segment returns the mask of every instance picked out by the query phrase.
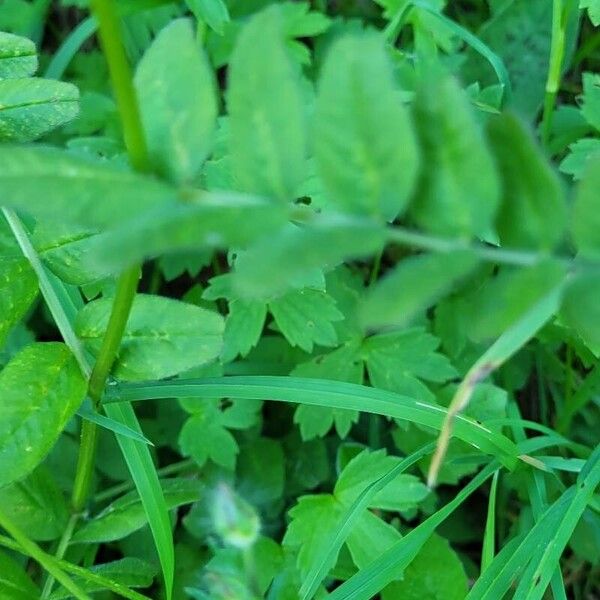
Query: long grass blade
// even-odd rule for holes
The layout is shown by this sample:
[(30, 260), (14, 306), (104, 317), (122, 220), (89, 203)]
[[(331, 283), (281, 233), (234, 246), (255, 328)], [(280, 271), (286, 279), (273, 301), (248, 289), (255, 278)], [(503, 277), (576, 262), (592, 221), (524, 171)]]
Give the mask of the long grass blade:
[(84, 405), (77, 412), (78, 416), (117, 434), (135, 441), (153, 446), (154, 444), (141, 433), (99, 413)]
[[(103, 404), (107, 407), (113, 402), (190, 397), (207, 399), (218, 397), (259, 400), (270, 400), (361, 411), (409, 421), (439, 430), (448, 411), (443, 407), (429, 404), (409, 397), (370, 387), (342, 382), (316, 379), (273, 376), (236, 376), (222, 378), (188, 379), (143, 383), (126, 383), (109, 385)], [(457, 415), (454, 433), (457, 437), (480, 450), (497, 458), (509, 469), (515, 468), (520, 454), (515, 444), (505, 436), (488, 428), (483, 424), (463, 415)]]
[(486, 520), (481, 561), (481, 572), (484, 572), (494, 558), (496, 541), (496, 506), (497, 490), (499, 475), (499, 470), (493, 475), (488, 504), (488, 510)]

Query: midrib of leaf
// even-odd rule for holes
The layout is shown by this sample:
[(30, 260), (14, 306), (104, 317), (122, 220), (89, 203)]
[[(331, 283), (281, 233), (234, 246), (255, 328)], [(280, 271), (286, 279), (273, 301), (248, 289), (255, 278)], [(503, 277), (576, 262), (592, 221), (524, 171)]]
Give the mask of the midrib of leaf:
[(50, 99), (37, 101), (25, 102), (18, 104), (4, 105), (0, 104), (0, 112), (8, 112), (14, 110), (31, 107), (38, 106), (52, 105), (72, 103), (76, 103), (79, 101), (75, 98), (69, 99), (62, 98), (57, 99)]

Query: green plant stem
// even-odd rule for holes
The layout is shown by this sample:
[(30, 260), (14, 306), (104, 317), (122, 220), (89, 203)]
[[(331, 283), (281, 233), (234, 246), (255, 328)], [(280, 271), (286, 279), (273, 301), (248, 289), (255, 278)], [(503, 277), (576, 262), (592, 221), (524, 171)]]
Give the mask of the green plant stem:
[[(125, 145), (133, 168), (142, 171), (149, 170), (148, 154), (130, 67), (123, 47), (119, 18), (114, 0), (94, 0), (91, 7), (98, 22), (100, 39), (107, 62), (110, 76), (123, 128)], [(135, 295), (140, 274), (140, 268), (136, 266), (124, 272), (118, 280), (116, 293), (106, 333), (100, 351), (89, 380), (89, 394), (94, 410), (98, 407), (111, 369), (117, 354), (124, 330)], [(82, 425), (81, 444), (72, 498), (72, 506), (75, 513), (81, 512), (86, 503), (90, 493), (98, 434), (97, 425), (85, 421)]]
[[(110, 317), (107, 328), (98, 357), (89, 380), (88, 394), (92, 402), (93, 408), (97, 411), (112, 366), (116, 357), (137, 288), (140, 272), (139, 267), (135, 267), (124, 272), (119, 279)], [(75, 513), (81, 512), (85, 506), (90, 493), (98, 434), (97, 424), (85, 420), (82, 424), (81, 442), (72, 497), (72, 507)]]
[(57, 559), (47, 554), (34, 542), (28, 538), (26, 534), (5, 515), (0, 508), (0, 527), (4, 529), (15, 541), (22, 550), (37, 562), (79, 600), (91, 600), (91, 597), (88, 595), (67, 576), (58, 564)]
[[(54, 555), (57, 560), (60, 560), (64, 557), (78, 520), (78, 514), (72, 514), (60, 540), (56, 551)], [(45, 583), (40, 600), (46, 600), (51, 594), (55, 578), (49, 573)]]
[(549, 66), (546, 84), (542, 120), (541, 136), (544, 147), (548, 146), (552, 125), (553, 116), (557, 94), (560, 86), (560, 82), (565, 50), (566, 24), (566, 17), (564, 4), (563, 0), (553, 0), (552, 27), (552, 35)]

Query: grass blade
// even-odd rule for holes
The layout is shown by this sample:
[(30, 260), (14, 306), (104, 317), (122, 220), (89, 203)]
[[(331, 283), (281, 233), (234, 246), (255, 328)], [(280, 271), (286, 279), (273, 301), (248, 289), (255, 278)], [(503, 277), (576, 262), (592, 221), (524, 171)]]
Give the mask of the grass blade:
[(449, 516), (477, 489), (498, 469), (498, 464), (494, 462), (485, 468), (466, 485), (460, 491), (455, 498), (411, 531), (401, 540), (335, 590), (328, 596), (329, 600), (368, 600), (372, 598), (385, 586), (392, 581), (397, 570), (408, 566), (438, 526)]
[[(142, 383), (131, 383), (115, 384), (108, 389), (104, 402), (105, 408), (114, 402), (185, 397), (210, 399), (216, 397), (269, 400), (361, 411), (409, 421), (440, 430), (448, 411), (443, 407), (426, 403), (409, 397), (370, 387), (342, 382), (316, 379), (273, 376), (235, 376), (222, 378), (188, 379)], [(466, 416), (457, 415), (454, 432), (458, 438), (497, 458), (509, 469), (515, 468), (519, 454), (515, 444), (505, 436), (491, 430), (484, 425)]]
[(484, 572), (492, 561), (495, 553), (496, 530), (495, 526), (496, 522), (496, 506), (497, 490), (499, 475), (499, 470), (493, 476), (490, 492), (483, 544), (481, 563), (481, 572)]
[(131, 428), (126, 426), (119, 422), (93, 411), (87, 406), (83, 405), (77, 413), (80, 417), (98, 425), (117, 434), (135, 441), (153, 446), (154, 444), (141, 433)]

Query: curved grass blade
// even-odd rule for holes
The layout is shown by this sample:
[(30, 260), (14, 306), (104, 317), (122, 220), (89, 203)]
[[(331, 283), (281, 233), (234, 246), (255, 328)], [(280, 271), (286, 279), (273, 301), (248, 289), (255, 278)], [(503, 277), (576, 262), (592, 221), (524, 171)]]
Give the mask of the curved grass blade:
[(457, 494), (455, 498), (411, 531), (403, 538), (366, 567), (358, 572), (330, 594), (327, 600), (368, 600), (372, 598), (385, 586), (392, 581), (398, 569), (402, 569), (407, 567), (438, 526), (449, 516), (500, 467), (495, 460), (485, 468), (476, 476)]
[(340, 549), (350, 533), (357, 520), (368, 506), (375, 495), (398, 476), (432, 451), (435, 446), (432, 442), (421, 448), (404, 459), (388, 472), (370, 484), (356, 499), (346, 512), (339, 524), (337, 530), (328, 545), (326, 554), (314, 558), (315, 568), (311, 569), (305, 579), (300, 590), (301, 600), (308, 600), (314, 596), (320, 584), (334, 564)]
[(100, 414), (84, 404), (77, 413), (80, 417), (115, 433), (135, 441), (154, 446), (152, 442), (141, 433), (114, 420)]
[[(349, 383), (327, 380), (274, 376), (235, 376), (222, 378), (188, 379), (142, 383), (132, 383), (114, 384), (108, 388), (104, 403), (107, 408), (114, 402), (185, 397), (210, 399), (216, 397), (269, 400), (361, 411), (409, 421), (439, 430), (448, 411), (443, 407), (427, 403), (387, 391)], [(506, 437), (463, 415), (457, 415), (454, 432), (457, 437), (484, 452), (496, 457), (510, 470), (517, 465), (519, 452), (515, 444)]]
[(566, 279), (564, 280), (538, 302), (500, 336), (480, 358), (472, 366), (459, 386), (449, 406), (445, 420), (438, 439), (438, 445), (429, 468), (428, 479), (428, 486), (434, 487), (448, 448), (455, 419), (467, 406), (477, 385), (528, 342), (543, 325), (558, 311)]

